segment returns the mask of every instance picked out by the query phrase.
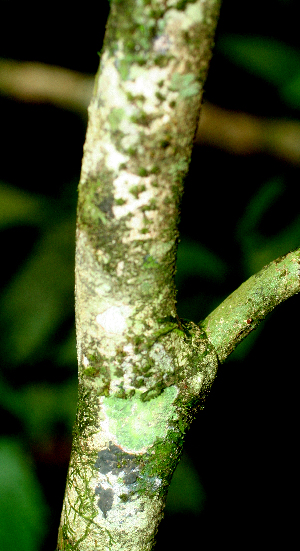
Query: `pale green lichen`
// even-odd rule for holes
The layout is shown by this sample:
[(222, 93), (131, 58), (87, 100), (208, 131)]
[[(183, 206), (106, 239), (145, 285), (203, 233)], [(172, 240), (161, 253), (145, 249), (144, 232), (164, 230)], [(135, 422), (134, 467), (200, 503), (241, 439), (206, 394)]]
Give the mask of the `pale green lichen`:
[(189, 165), (188, 161), (184, 159), (180, 159), (176, 164), (176, 162), (170, 167), (169, 172), (169, 173), (173, 179), (176, 183), (181, 181), (186, 174), (188, 170)]
[(110, 434), (113, 435), (113, 441), (119, 445), (122, 449), (130, 453), (142, 453), (155, 443), (156, 439), (162, 439), (166, 436), (169, 424), (171, 420), (176, 418), (176, 412), (173, 404), (179, 390), (174, 386), (166, 388), (159, 396), (146, 402), (140, 401), (141, 394), (138, 390), (129, 401), (111, 396), (103, 398), (103, 411), (105, 414)]
[(125, 112), (123, 108), (113, 108), (108, 116), (108, 119), (111, 126), (111, 128), (113, 131), (118, 130), (120, 123), (124, 117), (125, 116)]
[(191, 73), (183, 74), (176, 73), (172, 75), (170, 86), (169, 85), (169, 90), (174, 91), (179, 91), (179, 97), (184, 98), (191, 97), (200, 93), (200, 83), (196, 80), (195, 75)]

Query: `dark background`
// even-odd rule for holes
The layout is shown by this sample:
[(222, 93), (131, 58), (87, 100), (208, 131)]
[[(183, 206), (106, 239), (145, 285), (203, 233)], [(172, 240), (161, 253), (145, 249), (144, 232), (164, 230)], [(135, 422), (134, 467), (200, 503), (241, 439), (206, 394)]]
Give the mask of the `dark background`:
[[(47, 104), (29, 104), (0, 95), (1, 131), (0, 202), (1, 259), (0, 282), (0, 420), (0, 551), (54, 551), (71, 444), (71, 432), (76, 406), (76, 362), (73, 289), (75, 209), (86, 121), (82, 116)], [(172, 483), (165, 516), (158, 535), (157, 550), (189, 548), (207, 550), (226, 546), (239, 549), (252, 545), (290, 548), (296, 536), (296, 427), (298, 423), (297, 392), (299, 297), (294, 297), (275, 311), (232, 355), (220, 369), (212, 390), (186, 438), (186, 453)], [(299, 167), (263, 153), (247, 156), (239, 156), (205, 146), (195, 146), (182, 207), (181, 238), (178, 254), (178, 315), (199, 321), (244, 280), (274, 258), (300, 245), (299, 184)], [(300, 119), (300, 43), (296, 1), (263, 0), (248, 2), (224, 0), (217, 33), (216, 46), (205, 90), (205, 99), (224, 108), (271, 118)], [(0, 58), (39, 61), (87, 73), (96, 73), (108, 9), (108, 2), (86, 2), (82, 5), (62, 1), (49, 4), (1, 0)], [(198, 200), (200, 186), (202, 199)]]

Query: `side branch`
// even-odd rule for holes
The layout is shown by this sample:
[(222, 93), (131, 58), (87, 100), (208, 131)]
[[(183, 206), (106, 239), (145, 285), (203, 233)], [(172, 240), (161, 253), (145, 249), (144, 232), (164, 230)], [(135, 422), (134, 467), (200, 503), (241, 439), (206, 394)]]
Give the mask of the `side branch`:
[(300, 291), (300, 248), (273, 261), (259, 272), (251, 277), (229, 296), (211, 313), (207, 317), (201, 325), (206, 332), (208, 338), (215, 348), (220, 362), (224, 362), (227, 357), (246, 336), (257, 327), (260, 322), (278, 305)]

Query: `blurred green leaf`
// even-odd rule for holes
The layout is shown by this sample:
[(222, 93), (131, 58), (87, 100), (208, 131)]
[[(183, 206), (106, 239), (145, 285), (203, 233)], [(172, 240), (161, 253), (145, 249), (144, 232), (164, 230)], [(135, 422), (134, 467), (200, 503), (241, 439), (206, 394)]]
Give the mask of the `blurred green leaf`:
[(75, 220), (72, 215), (47, 230), (23, 268), (17, 273), (1, 299), (0, 309), (5, 333), (5, 355), (8, 360), (17, 363), (25, 361), (40, 348), (45, 347), (49, 338), (59, 326), (73, 312), (74, 272)]
[(77, 359), (76, 342), (75, 325), (69, 334), (64, 341), (54, 352), (56, 360), (55, 360), (58, 365), (63, 366), (77, 366)]
[(242, 216), (241, 217), (237, 225), (236, 234), (239, 240), (243, 240), (256, 230), (264, 215), (267, 211), (283, 193), (285, 188), (283, 181), (279, 176), (266, 182), (260, 187), (258, 191), (249, 201)]
[(241, 35), (227, 34), (219, 38), (218, 45), (218, 49), (232, 62), (258, 77), (262, 78), (277, 87), (283, 100), (292, 105), (296, 108), (300, 108), (300, 51), (288, 45), (274, 39), (261, 36), (247, 36)]
[(166, 511), (172, 513), (187, 512), (197, 514), (203, 510), (206, 498), (206, 495), (197, 472), (192, 462), (185, 451), (174, 473), (168, 493), (166, 504)]
[(13, 439), (1, 438), (0, 443), (0, 546), (1, 551), (38, 551), (41, 541), (45, 534), (46, 512), (45, 502), (39, 484), (32, 467), (22, 447)]
[(40, 197), (18, 189), (12, 186), (0, 183), (0, 229), (5, 227), (19, 224), (30, 223), (38, 224), (43, 217), (44, 200)]
[(264, 184), (249, 202), (237, 226), (236, 236), (240, 243), (243, 255), (243, 261), (246, 278), (259, 271), (262, 267), (270, 262), (274, 259), (294, 249), (299, 246), (300, 238), (300, 216), (295, 219), (287, 226), (275, 235), (268, 238), (260, 234), (258, 226), (262, 221), (268, 210), (280, 197), (284, 193), (285, 187), (283, 181), (279, 177), (270, 180)]
[(245, 259), (245, 263), (247, 270), (246, 274), (250, 276), (260, 270), (264, 266), (273, 260), (299, 247), (300, 239), (300, 216), (295, 220), (281, 232), (271, 239), (263, 239), (259, 236), (251, 241), (247, 242), (247, 247), (244, 251)]
[(56, 431), (56, 425), (65, 425), (66, 429), (71, 432), (74, 422), (77, 399), (77, 378), (58, 384), (37, 383), (25, 386), (17, 390), (0, 378), (0, 406), (12, 414), (20, 419), (29, 438), (33, 440), (44, 440)]
[(36, 439), (45, 439), (45, 435), (50, 435), (55, 433), (56, 425), (63, 423), (71, 433), (75, 418), (77, 398), (77, 379), (75, 379), (59, 385), (41, 384), (34, 384), (26, 386), (20, 393), (20, 397), (22, 402), (22, 413), (20, 416), (30, 437)]
[(285, 85), (280, 89), (280, 94), (285, 103), (296, 109), (300, 109), (300, 72)]
[(188, 276), (208, 278), (217, 281), (221, 281), (227, 275), (227, 266), (217, 255), (210, 251), (198, 242), (182, 238), (180, 241), (177, 254), (177, 266), (176, 281), (178, 288)]

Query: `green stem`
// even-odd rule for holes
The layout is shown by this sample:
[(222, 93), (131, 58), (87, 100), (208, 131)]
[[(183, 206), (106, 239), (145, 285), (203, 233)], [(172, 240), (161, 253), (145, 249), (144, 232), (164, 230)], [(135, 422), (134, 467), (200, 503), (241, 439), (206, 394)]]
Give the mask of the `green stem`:
[(220, 362), (224, 362), (227, 357), (246, 336), (257, 327), (260, 322), (278, 305), (300, 291), (300, 248), (273, 261), (256, 274), (251, 277), (221, 303), (214, 311), (209, 314), (201, 325), (206, 332), (208, 338), (215, 348)]

